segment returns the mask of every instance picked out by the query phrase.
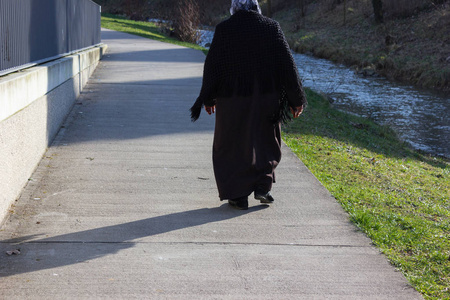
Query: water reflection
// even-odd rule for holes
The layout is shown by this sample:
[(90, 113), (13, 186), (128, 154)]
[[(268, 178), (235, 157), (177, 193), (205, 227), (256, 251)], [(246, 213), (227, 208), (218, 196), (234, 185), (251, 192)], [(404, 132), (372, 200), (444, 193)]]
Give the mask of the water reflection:
[[(335, 99), (334, 105), (338, 109), (370, 118), (380, 124), (388, 125), (396, 131), (400, 137), (408, 142), (415, 148), (434, 154), (450, 157), (450, 98), (433, 92), (420, 90), (413, 87), (396, 83), (383, 78), (373, 77), (363, 77), (357, 74), (352, 70), (342, 65), (337, 65), (325, 59), (319, 59), (306, 55), (294, 53), (294, 58), (297, 64), (305, 86), (319, 92), (328, 94)], [(212, 41), (213, 32), (208, 30), (201, 30), (201, 37), (200, 45), (204, 46)]]

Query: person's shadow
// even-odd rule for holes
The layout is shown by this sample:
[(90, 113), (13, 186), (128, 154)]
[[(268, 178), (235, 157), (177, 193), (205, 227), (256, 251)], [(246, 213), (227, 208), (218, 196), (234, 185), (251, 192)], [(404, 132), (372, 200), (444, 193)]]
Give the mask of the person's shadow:
[(226, 220), (267, 208), (265, 205), (251, 207), (245, 211), (240, 211), (230, 208), (228, 204), (224, 204), (216, 208), (206, 208), (170, 214), (116, 225), (40, 239), (35, 235), (27, 236), (1, 241), (0, 248), (20, 249), (21, 255), (8, 257), (2, 261), (0, 268), (0, 277), (6, 277), (14, 275), (80, 263), (108, 255), (116, 253), (122, 250), (134, 247), (139, 239), (169, 232)]

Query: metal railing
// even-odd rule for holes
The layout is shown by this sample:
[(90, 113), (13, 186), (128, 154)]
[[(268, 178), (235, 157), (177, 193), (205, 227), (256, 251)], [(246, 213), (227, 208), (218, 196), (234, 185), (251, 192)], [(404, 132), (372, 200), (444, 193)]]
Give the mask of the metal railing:
[(0, 0), (0, 76), (34, 65), (55, 59), (97, 44), (101, 43), (100, 28), (100, 6), (90, 0)]

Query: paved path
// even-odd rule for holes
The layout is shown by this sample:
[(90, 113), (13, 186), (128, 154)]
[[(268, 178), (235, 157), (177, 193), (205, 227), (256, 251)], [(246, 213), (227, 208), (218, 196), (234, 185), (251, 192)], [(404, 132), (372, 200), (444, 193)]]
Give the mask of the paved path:
[[(302, 163), (285, 147), (273, 192), (277, 202), (268, 208), (251, 199), (249, 211), (236, 211), (218, 199), (212, 168), (211, 153), (214, 119), (204, 114), (197, 123), (190, 123), (188, 110), (200, 90), (204, 56), (202, 52), (106, 30), (102, 37), (110, 50), (94, 74), (63, 128), (46, 154), (0, 232), (0, 299), (7, 299), (339, 299), (422, 299), (406, 281), (349, 221), (347, 215)], [(7, 256), (4, 251), (18, 249), (22, 252), (16, 256)]]

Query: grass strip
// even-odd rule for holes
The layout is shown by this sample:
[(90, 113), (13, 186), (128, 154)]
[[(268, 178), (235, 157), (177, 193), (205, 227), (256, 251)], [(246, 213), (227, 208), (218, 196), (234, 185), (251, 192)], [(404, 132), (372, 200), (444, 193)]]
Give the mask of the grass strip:
[(151, 22), (140, 21), (136, 21), (130, 20), (125, 17), (110, 14), (102, 13), (101, 20), (101, 24), (102, 28), (128, 33), (163, 42), (170, 43), (181, 46), (203, 51), (206, 54), (206, 49), (202, 47), (195, 44), (184, 42), (172, 37), (169, 37), (163, 34), (160, 29), (157, 25)]
[[(302, 116), (283, 127), (283, 138), (287, 144), (331, 193), (350, 215), (350, 219), (371, 238), (373, 242), (406, 277), (415, 288), (427, 299), (450, 299), (450, 165), (447, 159), (429, 156), (413, 150), (406, 144), (400, 141), (392, 130), (387, 127), (378, 125), (367, 119), (348, 114), (334, 109), (327, 100), (318, 94), (308, 89), (307, 93), (309, 104), (305, 112)], [(137, 22), (111, 15), (102, 15), (102, 27), (205, 51), (202, 47), (178, 41), (161, 34), (156, 25), (146, 22)]]
[(283, 138), (287, 144), (331, 193), (349, 214), (352, 221), (371, 238), (373, 242), (388, 258), (393, 265), (403, 272), (412, 285), (427, 299), (450, 299), (450, 163), (445, 159), (431, 156), (412, 150), (409, 146), (398, 139), (393, 131), (386, 127), (378, 125), (367, 119), (344, 113), (333, 108), (328, 101), (319, 95), (308, 90), (309, 105), (303, 116), (283, 127)]

